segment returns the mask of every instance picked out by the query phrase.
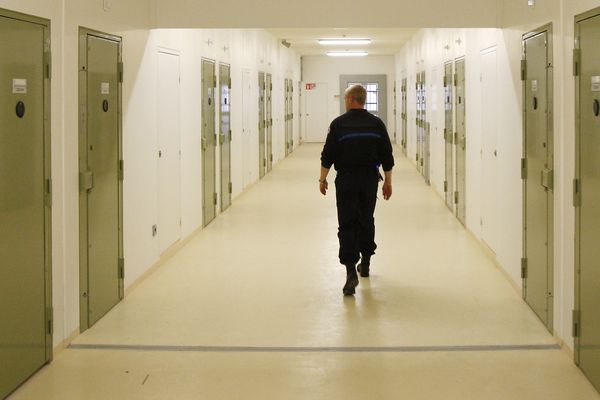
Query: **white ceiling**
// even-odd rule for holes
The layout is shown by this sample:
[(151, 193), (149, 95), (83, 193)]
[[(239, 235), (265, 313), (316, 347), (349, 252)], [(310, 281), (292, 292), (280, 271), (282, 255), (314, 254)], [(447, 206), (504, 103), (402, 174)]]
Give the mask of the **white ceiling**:
[[(342, 51), (347, 50), (355, 51), (362, 50), (366, 51), (371, 55), (392, 55), (397, 53), (400, 49), (417, 31), (417, 29), (407, 28), (375, 28), (371, 29), (365, 28), (295, 28), (281, 28), (279, 29), (268, 29), (268, 31), (280, 39), (284, 39), (291, 43), (294, 50), (301, 55), (324, 55), (327, 51), (334, 50)], [(365, 38), (372, 39), (372, 43), (368, 45), (358, 45), (346, 46), (332, 45), (324, 46), (317, 43), (318, 39), (333, 38), (344, 38)]]

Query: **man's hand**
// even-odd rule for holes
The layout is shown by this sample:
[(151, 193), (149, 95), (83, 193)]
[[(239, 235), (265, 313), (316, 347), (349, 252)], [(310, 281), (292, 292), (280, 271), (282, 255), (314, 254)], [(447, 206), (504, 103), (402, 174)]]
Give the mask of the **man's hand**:
[(327, 180), (322, 180), (324, 181), (319, 181), (320, 188), (320, 192), (325, 196), (328, 189), (328, 184)]
[(391, 182), (384, 182), (382, 190), (384, 199), (387, 200), (388, 200), (391, 198), (392, 194), (392, 186)]

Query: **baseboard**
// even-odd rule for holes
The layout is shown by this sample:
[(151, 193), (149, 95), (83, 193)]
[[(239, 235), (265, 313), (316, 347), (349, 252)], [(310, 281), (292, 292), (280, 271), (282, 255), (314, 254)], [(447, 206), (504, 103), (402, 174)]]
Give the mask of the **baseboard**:
[(80, 335), (80, 330), (81, 329), (77, 328), (66, 338), (53, 348), (53, 358), (57, 357), (65, 349)]

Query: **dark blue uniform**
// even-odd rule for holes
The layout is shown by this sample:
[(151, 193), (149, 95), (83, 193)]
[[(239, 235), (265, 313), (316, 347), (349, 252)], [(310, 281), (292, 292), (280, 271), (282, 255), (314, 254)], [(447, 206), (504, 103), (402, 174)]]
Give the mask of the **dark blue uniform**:
[(361, 256), (369, 258), (377, 247), (374, 240), (375, 233), (374, 216), (379, 178), (379, 166), (382, 165), (384, 171), (390, 171), (394, 165), (391, 142), (386, 127), (382, 120), (363, 109), (352, 109), (331, 123), (326, 142), (321, 157), (322, 166), (329, 169), (333, 164), (337, 173), (335, 181), (339, 228), (338, 235), (340, 245), (339, 258), (343, 265), (355, 265)]

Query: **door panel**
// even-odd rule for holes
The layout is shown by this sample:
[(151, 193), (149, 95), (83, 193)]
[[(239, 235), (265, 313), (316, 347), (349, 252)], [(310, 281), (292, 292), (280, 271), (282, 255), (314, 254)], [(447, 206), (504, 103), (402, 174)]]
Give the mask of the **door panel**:
[(597, 109), (600, 99), (600, 88), (598, 84), (600, 75), (600, 53), (598, 45), (600, 41), (600, 15), (582, 20), (578, 23), (576, 29), (578, 33), (581, 58), (578, 85), (578, 155), (577, 164), (580, 183), (580, 206), (577, 219), (579, 251), (578, 257), (579, 261), (578, 294), (580, 325), (577, 347), (579, 363), (583, 371), (596, 388), (600, 389), (600, 314), (598, 310), (600, 303), (600, 247), (598, 243), (600, 236), (600, 157), (600, 114)]
[(524, 279), (523, 292), (526, 301), (550, 330), (552, 326), (552, 258), (553, 240), (552, 217), (553, 213), (552, 188), (544, 186), (541, 178), (545, 171), (549, 171), (553, 169), (552, 122), (552, 107), (549, 98), (549, 87), (552, 83), (548, 76), (552, 71), (547, 67), (551, 64), (547, 42), (550, 38), (547, 31), (526, 38), (523, 42), (526, 65), (524, 85), (524, 156), (527, 173), (524, 180), (524, 257), (527, 263), (527, 273)]
[(232, 138), (231, 133), (231, 82), (230, 65), (221, 64), (219, 68), (220, 72), (219, 85), (220, 83), (220, 151), (221, 173), (221, 212), (229, 207), (231, 203), (231, 194), (232, 190), (231, 183), (231, 144)]
[(407, 154), (408, 124), (408, 117), (407, 112), (408, 108), (407, 101), (408, 93), (407, 95), (408, 85), (406, 77), (402, 84), (402, 149), (405, 155)]
[(497, 251), (498, 247), (498, 216), (499, 212), (497, 145), (497, 127), (498, 99), (497, 66), (497, 54), (495, 49), (481, 54), (481, 85), (482, 115), (481, 130), (482, 134), (481, 151), (482, 166), (481, 171), (482, 200), (481, 223), (482, 239), (492, 250)]
[(273, 142), (272, 129), (273, 125), (272, 114), (272, 78), (271, 74), (266, 74), (265, 85), (265, 108), (266, 142), (266, 171), (269, 172), (271, 171), (273, 163)]
[(328, 109), (327, 105), (328, 87), (327, 83), (317, 83), (313, 89), (304, 91), (306, 106), (306, 142), (320, 143), (325, 142), (330, 121), (328, 121)]
[(216, 155), (215, 96), (216, 84), (215, 65), (214, 61), (202, 60), (202, 145), (203, 167), (203, 225), (206, 226), (216, 217), (216, 207), (217, 203), (216, 194)]
[(253, 177), (255, 177), (257, 155), (256, 148), (256, 142), (253, 129), (255, 126), (254, 113), (250, 111), (257, 105), (253, 101), (252, 89), (254, 80), (249, 70), (242, 70), (242, 117), (243, 159), (243, 187), (245, 188), (252, 183)]
[(81, 48), (80, 89), (82, 94), (80, 107), (86, 110), (84, 123), (81, 124), (80, 148), (80, 233), (80, 248), (81, 330), (86, 329), (94, 324), (123, 298), (122, 233), (121, 131), (121, 86), (119, 78), (119, 65), (121, 53), (120, 39), (99, 34), (93, 34), (82, 30), (80, 37)]
[(445, 151), (445, 197), (446, 205), (452, 210), (454, 210), (454, 203), (453, 199), (454, 187), (454, 143), (453, 138), (454, 126), (453, 87), (453, 64), (450, 62), (445, 64), (444, 69), (444, 93), (445, 97), (444, 101), (445, 107), (445, 122), (444, 129)]
[(466, 133), (466, 125), (465, 70), (465, 59), (460, 59), (456, 61), (455, 68), (456, 73), (455, 82), (455, 91), (456, 128), (455, 138), (456, 146), (456, 187), (455, 196), (456, 214), (458, 219), (463, 225), (466, 224), (466, 146), (467, 142)]
[(267, 163), (266, 162), (266, 111), (265, 107), (266, 101), (266, 94), (265, 73), (259, 71), (258, 78), (258, 114), (259, 158), (259, 178), (263, 178), (266, 172)]
[(158, 192), (158, 234), (160, 253), (164, 252), (181, 238), (181, 164), (180, 160), (181, 148), (180, 125), (180, 61), (178, 55), (158, 52), (158, 108), (157, 112), (158, 126), (158, 181), (160, 190)]
[(4, 83), (0, 99), (0, 120), (2, 124), (0, 131), (0, 230), (0, 254), (2, 258), (0, 269), (0, 291), (2, 299), (0, 303), (0, 363), (0, 399), (5, 397), (51, 358), (52, 339), (48, 327), (51, 309), (46, 290), (50, 290), (49, 210), (44, 181), (49, 178), (49, 138), (45, 121), (48, 96), (44, 54), (49, 43), (47, 26), (3, 16), (0, 9), (0, 81)]

